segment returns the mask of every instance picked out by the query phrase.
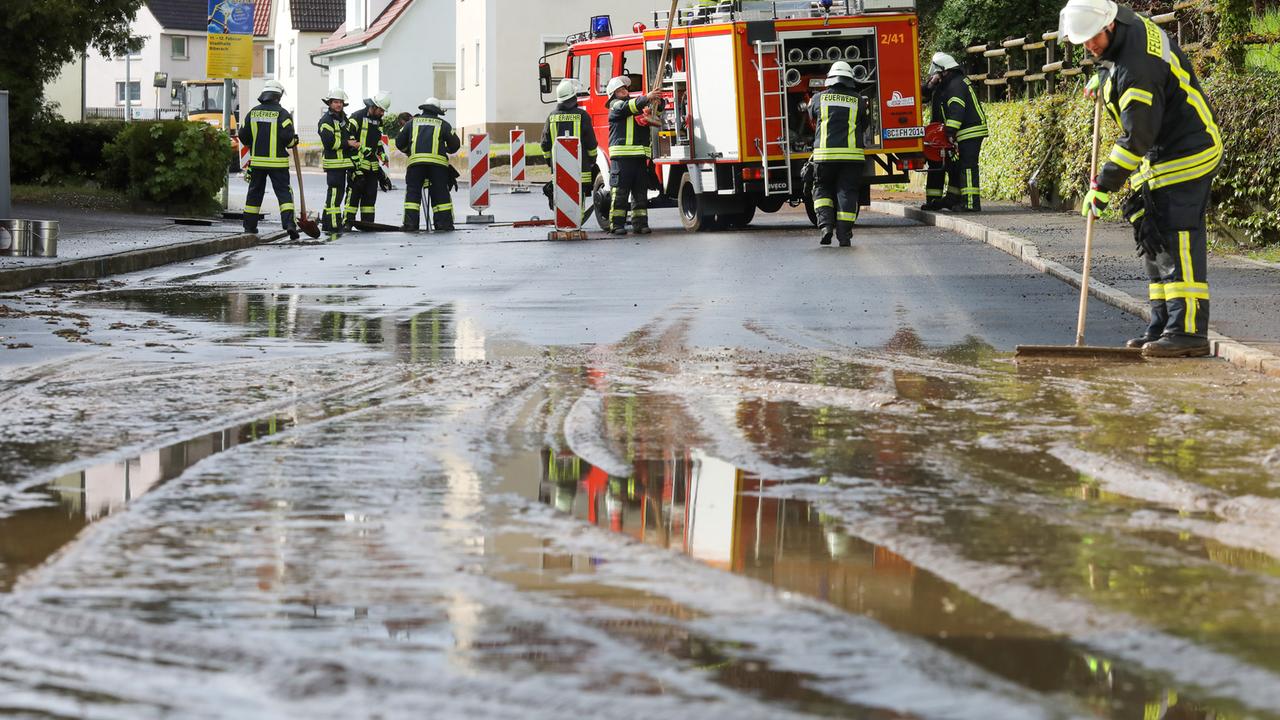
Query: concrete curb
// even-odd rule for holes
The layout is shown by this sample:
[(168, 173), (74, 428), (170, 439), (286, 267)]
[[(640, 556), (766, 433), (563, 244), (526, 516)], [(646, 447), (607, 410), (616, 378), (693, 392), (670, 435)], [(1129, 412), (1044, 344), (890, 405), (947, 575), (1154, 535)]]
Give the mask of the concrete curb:
[[(1020, 260), (1038, 271), (1060, 279), (1077, 288), (1081, 287), (1082, 278), (1079, 273), (1059, 263), (1041, 257), (1037, 246), (1034, 242), (1007, 232), (993, 229), (966, 217), (925, 211), (888, 201), (873, 201), (870, 207), (872, 211), (913, 220), (957, 233), (965, 237), (988, 244)], [(1239, 367), (1280, 379), (1280, 357), (1267, 351), (1252, 347), (1211, 330), (1208, 336), (1215, 355)], [(1091, 278), (1089, 294), (1108, 304), (1145, 320), (1150, 320), (1149, 303)]]
[(0, 293), (21, 290), (53, 280), (95, 279), (142, 270), (214, 254), (244, 249), (276, 240), (286, 235), (282, 232), (270, 235), (238, 234), (128, 251), (114, 254), (27, 267), (12, 268), (0, 270)]

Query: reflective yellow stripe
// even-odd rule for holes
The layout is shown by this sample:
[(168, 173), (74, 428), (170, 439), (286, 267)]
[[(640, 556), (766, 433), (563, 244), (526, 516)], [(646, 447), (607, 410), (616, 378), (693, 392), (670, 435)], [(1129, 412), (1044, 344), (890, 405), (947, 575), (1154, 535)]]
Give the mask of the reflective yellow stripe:
[(962, 125), (962, 120), (947, 120), (945, 124), (948, 127), (954, 129), (959, 129)]
[(814, 200), (814, 208), (818, 209), (830, 207), (834, 207), (835, 205), (833, 200), (829, 198), (819, 198)]
[(1123, 93), (1118, 104), (1122, 110), (1126, 109), (1132, 102), (1141, 102), (1151, 107), (1153, 103), (1153, 93), (1136, 88), (1130, 88)]
[(1149, 296), (1150, 300), (1164, 301), (1166, 299), (1165, 284), (1161, 283), (1151, 283), (1149, 286)]
[(1114, 145), (1108, 157), (1109, 160), (1123, 168), (1131, 171), (1137, 168), (1143, 159), (1119, 145)]
[(956, 135), (957, 140), (967, 140), (982, 137), (987, 137), (989, 134), (988, 127), (985, 124), (963, 129)]
[(856, 222), (858, 217), (857, 213), (845, 212), (837, 212), (837, 220), (847, 222)]
[(812, 158), (816, 161), (860, 161), (865, 160), (865, 152), (860, 148), (827, 148), (816, 148), (813, 152)]
[(613, 157), (646, 157), (651, 153), (651, 149), (647, 146), (629, 145), (618, 145), (610, 147), (610, 155)]

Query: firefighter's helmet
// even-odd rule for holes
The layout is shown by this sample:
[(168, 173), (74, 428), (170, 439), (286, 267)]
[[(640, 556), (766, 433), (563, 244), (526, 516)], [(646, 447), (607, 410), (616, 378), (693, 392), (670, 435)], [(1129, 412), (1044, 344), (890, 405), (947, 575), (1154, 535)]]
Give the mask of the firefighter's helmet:
[(345, 91), (339, 88), (330, 89), (321, 99), (326, 105), (334, 100), (340, 100), (344, 106), (348, 104), (349, 97)]
[(559, 84), (556, 91), (556, 97), (558, 101), (563, 102), (575, 97), (578, 93), (576, 84), (574, 80), (570, 78), (565, 78)]
[(425, 112), (433, 112), (437, 114), (443, 114), (444, 111), (442, 103), (438, 98), (432, 97), (418, 107)]
[(621, 88), (630, 88), (631, 84), (631, 79), (627, 76), (619, 76), (610, 80), (606, 88), (606, 96), (611, 97)]
[(391, 101), (391, 93), (388, 91), (381, 91), (370, 99), (372, 104), (380, 108), (385, 112), (390, 110), (392, 104)]
[(952, 55), (942, 52), (938, 52), (933, 55), (929, 69), (929, 74), (933, 74), (959, 68), (959, 64)]
[(1109, 26), (1116, 18), (1118, 11), (1118, 5), (1111, 0), (1069, 0), (1060, 13), (1059, 35), (1074, 44), (1080, 45), (1097, 35)]
[(265, 82), (259, 98), (260, 102), (278, 101), (285, 94), (285, 88), (279, 81), (272, 79)]
[(849, 63), (842, 60), (833, 63), (828, 73), (826, 81), (826, 86), (831, 86), (843, 79), (853, 80), (854, 76), (853, 69)]

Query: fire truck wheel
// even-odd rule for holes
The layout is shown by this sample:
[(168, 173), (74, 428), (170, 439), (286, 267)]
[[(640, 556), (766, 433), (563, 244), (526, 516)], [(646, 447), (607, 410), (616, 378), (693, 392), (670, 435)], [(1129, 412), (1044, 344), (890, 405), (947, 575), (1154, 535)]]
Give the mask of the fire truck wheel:
[(818, 221), (815, 208), (814, 207), (814, 202), (811, 194), (804, 196), (804, 207), (812, 226), (817, 227)]
[(692, 181), (687, 173), (681, 177), (677, 198), (678, 207), (683, 227), (688, 231), (692, 232), (707, 231), (715, 229), (716, 217), (712, 214), (705, 212), (703, 203), (695, 189)]
[(593, 183), (592, 192), (592, 199), (594, 203), (594, 213), (597, 223), (601, 230), (607, 231), (611, 230), (611, 195), (609, 189), (605, 187), (605, 183), (603, 175), (597, 175)]
[(761, 196), (756, 201), (756, 207), (760, 210), (767, 213), (777, 213), (786, 203), (787, 198), (783, 195), (774, 195), (772, 196)]

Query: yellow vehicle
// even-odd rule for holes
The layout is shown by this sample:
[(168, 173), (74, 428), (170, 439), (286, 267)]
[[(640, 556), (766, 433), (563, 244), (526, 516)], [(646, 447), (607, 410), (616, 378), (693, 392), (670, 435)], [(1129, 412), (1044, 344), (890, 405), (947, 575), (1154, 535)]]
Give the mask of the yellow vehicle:
[[(179, 105), (182, 118), (189, 121), (206, 123), (216, 128), (221, 128), (223, 121), (225, 87), (223, 80), (191, 80), (182, 82), (172, 90)], [(239, 156), (239, 143), (236, 133), (238, 126), (238, 115), (236, 111), (236, 84), (232, 83), (232, 96), (230, 100), (232, 109), (229, 131), (233, 148)], [(233, 172), (239, 171), (239, 162), (232, 162)]]

